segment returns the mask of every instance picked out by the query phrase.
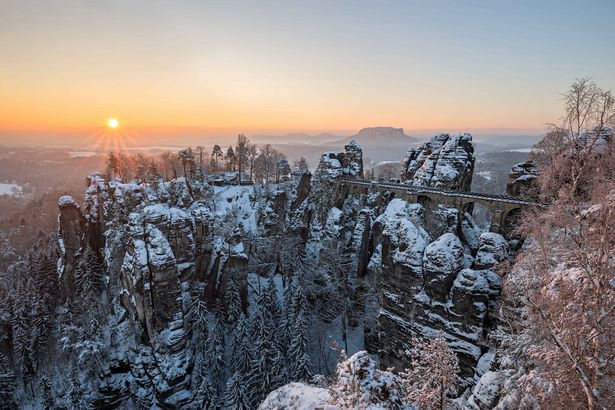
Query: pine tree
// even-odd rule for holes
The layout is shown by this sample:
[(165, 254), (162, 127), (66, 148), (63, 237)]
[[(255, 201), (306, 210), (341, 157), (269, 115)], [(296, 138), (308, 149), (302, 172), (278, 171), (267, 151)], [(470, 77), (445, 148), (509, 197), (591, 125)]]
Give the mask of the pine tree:
[(69, 408), (76, 409), (80, 409), (87, 410), (93, 408), (90, 403), (85, 394), (85, 392), (75, 370), (73, 370), (71, 374), (69, 388), (67, 394), (67, 399)]
[(308, 315), (305, 304), (305, 299), (301, 288), (298, 288), (295, 295), (293, 306), (293, 311), (294, 323), (289, 352), (289, 379), (292, 381), (310, 381), (313, 375), (310, 368), (311, 366), (311, 361), (307, 352), (308, 348), (309, 334), (309, 322), (307, 316)]
[(75, 273), (75, 291), (80, 297), (81, 301), (83, 301), (86, 308), (99, 294), (103, 286), (103, 269), (98, 254), (89, 248), (87, 248), (76, 268)]
[(231, 368), (232, 372), (238, 372), (244, 380), (248, 380), (250, 374), (253, 357), (252, 349), (250, 343), (246, 320), (244, 315), (242, 313), (237, 323), (231, 345)]
[(282, 385), (286, 379), (286, 371), (283, 357), (280, 352), (279, 344), (276, 340), (276, 331), (279, 325), (279, 307), (273, 278), (269, 277), (268, 285), (262, 289), (258, 299), (258, 311), (254, 319), (253, 332), (255, 343), (255, 354), (252, 363), (249, 381), (249, 388), (252, 404), (256, 405), (262, 401), (269, 392)]
[(198, 340), (206, 341), (208, 338), (208, 322), (209, 312), (207, 308), (206, 302), (197, 297), (193, 299), (190, 307), (189, 316), (191, 323), (192, 330)]
[(225, 365), (225, 346), (224, 329), (217, 314), (216, 315), (212, 332), (209, 337), (207, 342), (207, 346), (205, 354), (205, 361), (209, 369), (209, 373), (211, 384), (218, 393), (220, 386), (223, 382)]
[(15, 378), (14, 373), (10, 366), (9, 362), (7, 358), (4, 354), (0, 353), (0, 408), (4, 409), (4, 408), (8, 409), (17, 408), (16, 404), (14, 400), (15, 382)]
[(47, 376), (42, 376), (39, 382), (39, 389), (41, 393), (42, 404), (45, 409), (55, 409), (56, 407), (55, 401), (51, 384)]
[(225, 292), (226, 318), (226, 323), (230, 325), (236, 323), (242, 313), (242, 304), (239, 289), (239, 285), (238, 280), (236, 274), (232, 274), (228, 281), (228, 285)]
[(232, 410), (248, 410), (252, 408), (250, 401), (246, 392), (246, 387), (240, 374), (236, 372), (228, 381), (225, 396), (225, 408)]
[(207, 376), (201, 378), (201, 382), (198, 388), (195, 399), (196, 408), (199, 410), (216, 410), (219, 408), (216, 403), (217, 403), (217, 396), (214, 388), (211, 383)]

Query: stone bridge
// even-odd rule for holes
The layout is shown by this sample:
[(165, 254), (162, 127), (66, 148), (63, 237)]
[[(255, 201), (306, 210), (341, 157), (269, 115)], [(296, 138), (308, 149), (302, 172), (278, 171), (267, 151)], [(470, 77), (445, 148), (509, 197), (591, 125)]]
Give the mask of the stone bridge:
[(490, 231), (509, 236), (522, 209), (531, 206), (543, 206), (536, 202), (528, 199), (499, 195), (469, 192), (451, 191), (434, 188), (418, 187), (401, 183), (345, 179), (340, 182), (341, 195), (356, 194), (366, 194), (370, 192), (378, 192), (394, 196), (405, 200), (411, 203), (418, 203), (427, 209), (432, 209), (439, 204), (452, 208), (456, 208), (461, 212), (467, 212), (472, 214), (475, 204), (479, 204), (490, 210)]

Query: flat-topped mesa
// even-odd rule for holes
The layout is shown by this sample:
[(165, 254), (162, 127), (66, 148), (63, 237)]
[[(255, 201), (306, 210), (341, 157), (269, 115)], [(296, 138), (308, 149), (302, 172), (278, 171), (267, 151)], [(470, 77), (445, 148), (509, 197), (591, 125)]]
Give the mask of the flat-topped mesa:
[(400, 176), (401, 180), (416, 186), (430, 187), (458, 191), (469, 191), (471, 184), (475, 161), (474, 150), (472, 143), (472, 136), (468, 133), (457, 136), (452, 136), (448, 134), (435, 135), (431, 140), (421, 145), (416, 149), (410, 148), (403, 162), (402, 171)]
[(506, 193), (510, 196), (535, 200), (539, 198), (538, 175), (538, 169), (534, 161), (528, 159), (528, 161), (514, 165), (510, 174), (506, 189)]
[(403, 128), (385, 127), (368, 127), (362, 129), (357, 133), (356, 137), (362, 136), (375, 137), (379, 137), (385, 135), (393, 135), (398, 136), (407, 137), (404, 132)]

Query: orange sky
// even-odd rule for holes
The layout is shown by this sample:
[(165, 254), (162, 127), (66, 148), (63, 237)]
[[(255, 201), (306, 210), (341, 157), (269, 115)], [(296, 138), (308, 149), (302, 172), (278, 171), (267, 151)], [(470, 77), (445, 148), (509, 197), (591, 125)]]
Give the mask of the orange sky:
[[(445, 0), (436, 5), (426, 2), (313, 2), (308, 9), (299, 2), (284, 3), (264, 1), (257, 7), (252, 2), (129, 2), (119, 1), (91, 2), (24, 0), (0, 3), (0, 137), (15, 132), (41, 133), (96, 132), (112, 115), (138, 134), (156, 128), (170, 136), (190, 126), (206, 130), (241, 130), (248, 133), (276, 130), (355, 130), (368, 126), (392, 126), (412, 129), (543, 128), (544, 124), (558, 119), (561, 108), (560, 95), (576, 77), (590, 75), (605, 88), (614, 87), (615, 58), (604, 54), (614, 33), (613, 25), (599, 23), (609, 13), (613, 3), (548, 6), (524, 0), (516, 5), (487, 7), (481, 0), (465, 4)], [(563, 65), (561, 55), (571, 55), (575, 56)], [(580, 30), (587, 23), (593, 30)]]

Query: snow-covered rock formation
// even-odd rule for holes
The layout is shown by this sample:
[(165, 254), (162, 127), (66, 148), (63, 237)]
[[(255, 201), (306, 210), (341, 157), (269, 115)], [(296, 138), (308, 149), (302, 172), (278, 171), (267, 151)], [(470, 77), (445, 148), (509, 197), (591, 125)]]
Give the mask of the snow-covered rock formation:
[[(121, 402), (126, 394), (147, 397), (146, 404), (164, 407), (185, 406), (195, 394), (193, 368), (198, 368), (198, 347), (192, 345), (193, 301), (216, 302), (216, 309), (224, 309), (224, 295), (231, 277), (239, 288), (243, 311), (250, 317), (248, 275), (312, 275), (314, 289), (306, 290), (312, 309), (324, 309), (328, 315), (340, 306), (338, 299), (344, 298), (345, 312), (318, 318), (327, 338), (341, 318), (344, 328), (343, 341), (352, 354), (364, 348), (379, 356), (381, 367), (407, 368), (411, 338), (428, 337), (442, 332), (449, 346), (458, 354), (464, 386), (476, 382), (475, 368), (489, 347), (486, 341), (489, 307), (500, 290), (500, 278), (492, 270), (508, 256), (508, 242), (498, 234), (482, 233), (470, 215), (441, 204), (412, 203), (385, 192), (340, 190), (343, 180), (363, 177), (362, 148), (352, 140), (339, 152), (324, 153), (314, 174), (299, 169), (291, 171), (289, 180), (270, 186), (238, 186), (210, 187), (201, 179), (151, 180), (146, 183), (109, 181), (100, 175), (91, 175), (82, 207), (71, 198), (61, 197), (58, 238), (61, 254), (58, 268), (66, 299), (75, 299), (76, 270), (86, 254), (97, 254), (105, 268), (105, 299), (113, 311), (115, 352), (101, 370), (97, 382), (104, 397), (98, 404), (103, 406)], [(464, 191), (470, 185), (474, 159), (470, 134), (455, 137), (443, 134), (409, 153), (404, 166), (404, 177), (409, 184)], [(260, 408), (280, 406), (290, 400), (305, 406), (318, 405), (311, 395), (328, 402), (335, 394), (318, 388), (289, 385), (274, 392)], [(369, 388), (392, 388), (393, 374), (379, 370), (364, 356), (353, 356), (349, 369), (358, 384), (365, 374), (371, 374)], [(349, 284), (338, 279), (340, 272), (347, 274), (353, 288), (341, 289)], [(365, 303), (367, 295), (378, 293), (377, 303)], [(334, 368), (330, 362), (322, 367)]]
[(448, 134), (435, 135), (431, 140), (414, 149), (409, 150), (404, 160), (402, 168), (401, 179), (413, 185), (462, 191), (469, 191), (471, 183), (475, 158), (471, 135), (467, 133), (459, 136), (452, 136)]
[(510, 174), (506, 189), (506, 193), (511, 196), (532, 199), (537, 199), (539, 194), (539, 188), (537, 183), (538, 173), (538, 169), (534, 161), (528, 159), (528, 161), (514, 165)]
[[(91, 175), (83, 207), (79, 207), (72, 198), (62, 197), (59, 201), (60, 212), (58, 237), (61, 253), (58, 268), (66, 299), (77, 300), (80, 296), (75, 291), (75, 277), (80, 258), (88, 252), (99, 256), (106, 269), (108, 299), (117, 315), (119, 331), (127, 333), (118, 338), (117, 352), (100, 381), (109, 403), (125, 394), (122, 380), (158, 377), (158, 381), (152, 385), (150, 402), (176, 406), (190, 398), (185, 393), (190, 385), (192, 354), (186, 348), (190, 334), (190, 325), (187, 318), (193, 298), (212, 300), (223, 292), (230, 277), (236, 277), (245, 308), (247, 301), (247, 259), (241, 237), (255, 226), (255, 214), (249, 203), (249, 188), (239, 187), (218, 188), (215, 193), (205, 182), (182, 179), (165, 182), (158, 180), (151, 184), (123, 183), (117, 180), (106, 181), (101, 175)], [(121, 348), (121, 339), (127, 341), (137, 339), (136, 350)], [(139, 326), (136, 330), (120, 324), (129, 318)], [(228, 212), (232, 202), (233, 213)]]

